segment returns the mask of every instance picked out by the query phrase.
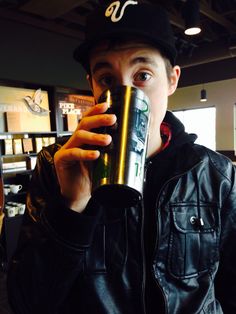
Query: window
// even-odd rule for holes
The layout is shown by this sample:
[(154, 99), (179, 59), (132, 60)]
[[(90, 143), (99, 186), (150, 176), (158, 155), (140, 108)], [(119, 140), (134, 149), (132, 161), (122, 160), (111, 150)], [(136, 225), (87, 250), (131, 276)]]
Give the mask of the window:
[(217, 149), (216, 148), (215, 135), (215, 125), (216, 111), (215, 107), (209, 107), (207, 108), (193, 109), (178, 111), (173, 111), (176, 117), (184, 124), (186, 132), (191, 133), (195, 133), (198, 137), (196, 143), (203, 145), (213, 150)]

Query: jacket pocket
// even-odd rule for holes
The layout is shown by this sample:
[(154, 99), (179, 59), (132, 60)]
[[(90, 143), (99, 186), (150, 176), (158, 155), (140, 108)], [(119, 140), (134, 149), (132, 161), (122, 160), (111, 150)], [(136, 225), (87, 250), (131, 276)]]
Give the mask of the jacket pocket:
[(210, 271), (219, 258), (218, 246), (219, 242), (219, 219), (218, 208), (211, 204), (202, 204), (198, 206), (195, 204), (190, 205), (182, 204), (176, 204), (171, 206), (171, 214), (172, 220), (170, 238), (168, 265), (170, 273), (175, 277), (180, 278), (189, 278), (197, 276), (201, 272)]

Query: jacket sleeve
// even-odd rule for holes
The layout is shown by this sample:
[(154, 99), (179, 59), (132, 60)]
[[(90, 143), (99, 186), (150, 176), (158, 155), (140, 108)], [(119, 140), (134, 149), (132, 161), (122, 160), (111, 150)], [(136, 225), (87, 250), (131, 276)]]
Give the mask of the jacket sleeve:
[(227, 196), (226, 200), (221, 211), (221, 229), (220, 252), (220, 259), (219, 268), (216, 279), (216, 297), (221, 304), (224, 313), (227, 314), (236, 313), (236, 186), (235, 167), (232, 167), (232, 172), (231, 180), (232, 184), (230, 192)]
[(74, 284), (83, 269), (84, 256), (86, 249), (90, 246), (99, 216), (100, 211), (96, 204), (91, 200), (83, 214), (76, 213), (65, 206), (63, 199), (60, 194), (53, 163), (53, 154), (56, 152), (49, 149), (45, 149), (38, 155), (37, 164), (32, 177), (30, 186), (30, 190), (27, 197), (27, 212), (25, 215), (16, 252), (12, 260), (9, 265), (7, 286), (8, 290), (9, 301), (13, 309), (16, 314), (31, 314), (44, 313), (56, 314), (70, 294)]

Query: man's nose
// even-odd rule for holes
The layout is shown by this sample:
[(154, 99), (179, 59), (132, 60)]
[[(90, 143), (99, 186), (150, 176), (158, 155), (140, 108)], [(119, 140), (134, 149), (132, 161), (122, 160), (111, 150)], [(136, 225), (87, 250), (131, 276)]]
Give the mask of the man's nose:
[(121, 75), (118, 79), (117, 81), (118, 85), (133, 86), (132, 81), (130, 78), (124, 75)]

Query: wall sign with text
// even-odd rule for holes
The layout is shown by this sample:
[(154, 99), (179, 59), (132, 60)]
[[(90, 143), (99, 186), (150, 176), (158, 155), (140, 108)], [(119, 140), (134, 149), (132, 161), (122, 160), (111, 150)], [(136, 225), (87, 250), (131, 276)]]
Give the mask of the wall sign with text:
[(4, 86), (0, 86), (0, 132), (47, 132), (51, 131), (50, 120), (50, 116), (48, 96), (48, 92), (40, 89), (40, 88), (36, 90), (16, 87)]

